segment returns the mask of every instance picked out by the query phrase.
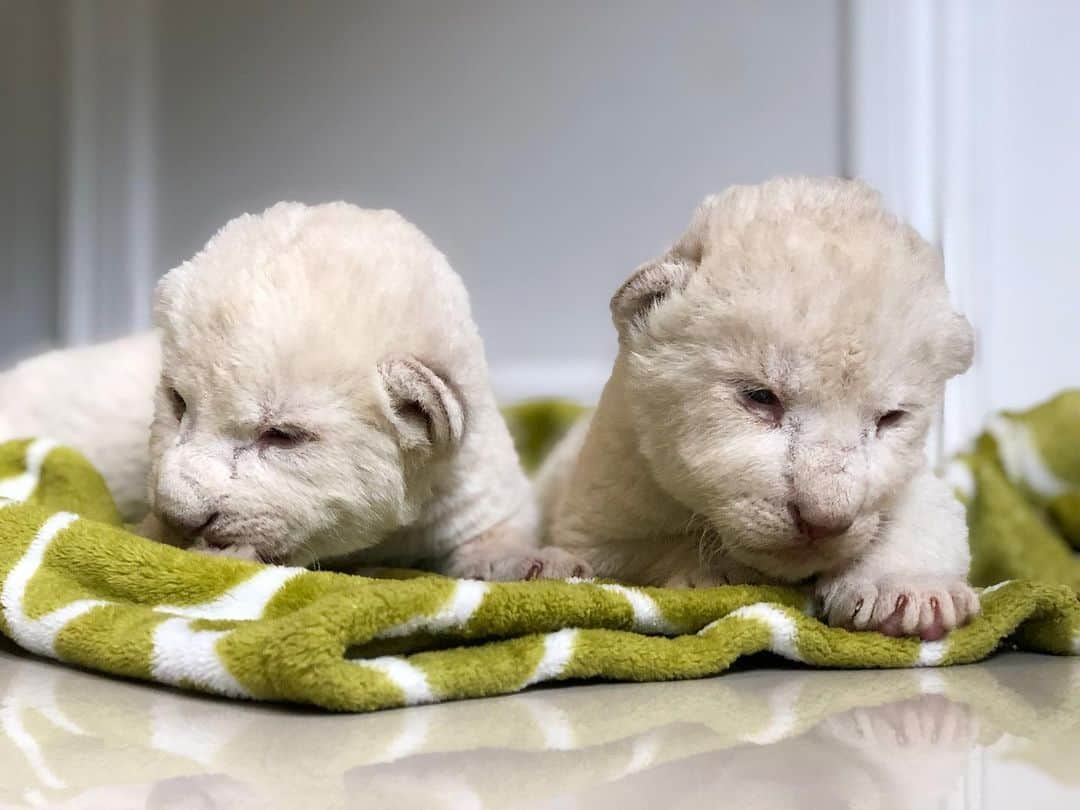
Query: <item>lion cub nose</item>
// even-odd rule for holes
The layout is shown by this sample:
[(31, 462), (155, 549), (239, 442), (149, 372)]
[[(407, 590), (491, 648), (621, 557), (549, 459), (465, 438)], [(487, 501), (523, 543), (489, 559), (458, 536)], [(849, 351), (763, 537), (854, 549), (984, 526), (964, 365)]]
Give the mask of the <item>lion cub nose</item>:
[(190, 515), (183, 515), (171, 512), (167, 510), (162, 510), (160, 516), (163, 521), (178, 532), (188, 537), (196, 537), (210, 528), (218, 518), (220, 513), (216, 511), (211, 513), (202, 513)]
[(845, 518), (827, 519), (817, 518), (812, 522), (805, 519), (798, 504), (792, 501), (788, 507), (798, 532), (805, 537), (812, 541), (818, 541), (836, 537), (846, 532), (852, 524), (853, 520)]

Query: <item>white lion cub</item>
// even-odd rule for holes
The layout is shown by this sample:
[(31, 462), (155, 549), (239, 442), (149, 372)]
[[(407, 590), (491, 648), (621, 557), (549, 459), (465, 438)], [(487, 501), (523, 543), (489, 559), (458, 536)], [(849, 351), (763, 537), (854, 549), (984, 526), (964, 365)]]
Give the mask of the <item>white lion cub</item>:
[[(139, 529), (155, 539), (212, 553), (301, 565), (336, 559), (367, 565), (424, 565), (453, 576), (494, 579), (570, 576), (587, 570), (565, 551), (535, 548), (535, 505), (489, 384), (486, 361), (464, 286), (444, 257), (418, 229), (393, 211), (364, 210), (342, 203), (314, 206), (283, 202), (258, 215), (233, 219), (192, 259), (168, 273), (159, 284), (155, 315), (159, 335), (98, 352), (137, 351), (136, 377), (145, 384), (147, 362), (156, 367), (145, 394), (149, 407), (133, 407), (149, 424), (148, 478), (151, 514)], [(111, 443), (129, 446), (131, 440), (113, 435)], [(39, 430), (51, 427), (39, 409)], [(92, 392), (109, 403), (109, 389)], [(102, 378), (114, 380), (123, 375), (117, 369)], [(63, 428), (63, 438), (81, 443)], [(110, 406), (97, 404), (99, 417)], [(53, 403), (54, 412), (71, 403)], [(54, 424), (71, 420), (58, 414)]]
[(888, 212), (875, 192), (858, 182), (796, 178), (731, 189), (703, 202), (686, 233), (665, 256), (639, 267), (610, 303), (620, 342), (619, 358), (590, 423), (579, 427), (556, 449), (538, 480), (547, 542), (577, 554), (600, 574), (642, 584), (700, 586), (721, 583), (805, 583), (811, 586), (832, 625), (934, 639), (978, 613), (978, 598), (965, 581), (970, 561), (964, 513), (946, 485), (927, 470), (924, 443), (947, 380), (969, 368), (973, 353), (973, 329), (949, 304), (940, 256), (916, 232)]

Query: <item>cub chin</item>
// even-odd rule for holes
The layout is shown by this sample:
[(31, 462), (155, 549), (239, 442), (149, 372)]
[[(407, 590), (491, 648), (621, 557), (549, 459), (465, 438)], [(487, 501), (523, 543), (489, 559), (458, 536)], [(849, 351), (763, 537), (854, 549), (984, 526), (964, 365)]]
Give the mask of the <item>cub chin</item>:
[(716, 584), (789, 583), (811, 587), (831, 625), (936, 639), (979, 612), (978, 597), (965, 581), (970, 563), (964, 512), (946, 484), (928, 471), (924, 448), (928, 430), (941, 405), (946, 381), (970, 367), (974, 333), (966, 320), (950, 308), (940, 255), (913, 230), (885, 209), (878, 194), (861, 183), (836, 179), (791, 178), (731, 189), (703, 201), (685, 233), (665, 255), (636, 269), (610, 302), (621, 348), (596, 412), (558, 447), (537, 480), (546, 542), (572, 552), (589, 563), (597, 574), (644, 585), (703, 586)]

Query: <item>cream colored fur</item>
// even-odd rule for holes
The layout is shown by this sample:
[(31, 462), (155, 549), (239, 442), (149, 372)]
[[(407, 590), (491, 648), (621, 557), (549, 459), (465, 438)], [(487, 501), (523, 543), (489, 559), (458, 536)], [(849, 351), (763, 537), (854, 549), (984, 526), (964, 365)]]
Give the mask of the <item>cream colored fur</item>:
[[(498, 579), (579, 574), (585, 569), (564, 551), (535, 548), (535, 506), (490, 387), (482, 343), (472, 320), (466, 290), (443, 256), (418, 229), (394, 212), (362, 210), (342, 202), (315, 207), (283, 202), (260, 215), (231, 220), (197, 256), (167, 274), (159, 284), (155, 316), (159, 333), (125, 343), (38, 359), (10, 375), (23, 382), (14, 397), (25, 412), (41, 408), (47, 397), (23, 397), (37, 371), (55, 369), (71, 378), (49, 394), (48, 412), (14, 425), (18, 432), (55, 435), (87, 450), (113, 485), (129, 486), (127, 466), (150, 424), (149, 453), (130, 466), (148, 474), (151, 514), (140, 527), (150, 537), (212, 553), (295, 564), (425, 565), (455, 576)], [(91, 358), (102, 370), (97, 378), (81, 376), (77, 366)], [(126, 363), (139, 370), (127, 380), (119, 369)], [(124, 459), (124, 471), (112, 467), (113, 458)], [(97, 434), (87, 413), (101, 423)]]
[(147, 439), (153, 414), (153, 390), (158, 380), (160, 363), (157, 337), (152, 332), (99, 345), (49, 352), (27, 360), (0, 374), (0, 440), (45, 436), (80, 449), (103, 474), (125, 519), (134, 523), (147, 513), (146, 481), (149, 470)]
[(778, 582), (810, 584), (832, 624), (935, 638), (978, 611), (977, 597), (965, 582), (969, 560), (964, 514), (946, 486), (927, 470), (924, 449), (928, 429), (941, 404), (946, 380), (969, 367), (973, 350), (972, 328), (949, 305), (940, 257), (918, 234), (885, 210), (877, 194), (858, 182), (796, 178), (731, 189), (703, 202), (684, 237), (664, 256), (639, 268), (611, 301), (621, 349), (591, 424), (570, 434), (537, 479), (546, 541), (581, 556), (600, 575), (651, 585)]

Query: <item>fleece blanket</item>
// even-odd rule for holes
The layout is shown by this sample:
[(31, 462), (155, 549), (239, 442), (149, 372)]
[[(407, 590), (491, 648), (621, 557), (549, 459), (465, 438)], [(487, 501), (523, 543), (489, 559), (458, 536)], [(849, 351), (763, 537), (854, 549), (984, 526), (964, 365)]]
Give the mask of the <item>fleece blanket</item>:
[(40, 438), (0, 444), (0, 632), (29, 652), (98, 671), (232, 697), (312, 704), (334, 710), (357, 711), (515, 692), (542, 682), (590, 679), (641, 681), (698, 678), (721, 673), (742, 657), (763, 651), (818, 667), (883, 668), (950, 665), (981, 660), (1003, 644), (1045, 653), (1080, 654), (1080, 567), (1068, 545), (1077, 539), (1080, 486), (1080, 391), (1027, 412), (1001, 415), (949, 472), (971, 515), (976, 584), (984, 585), (981, 616), (939, 641), (929, 642), (828, 628), (815, 618), (804, 594), (791, 588), (734, 586), (696, 590), (667, 590), (591, 581), (487, 583), (427, 575), (369, 578), (207, 557), (149, 542), (124, 529), (101, 477), (77, 452)]

